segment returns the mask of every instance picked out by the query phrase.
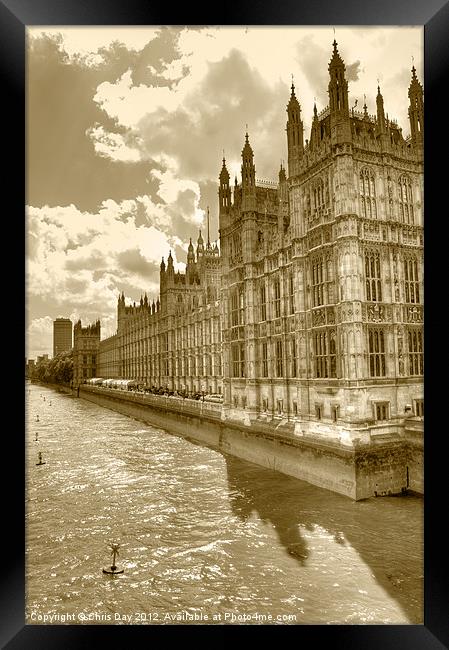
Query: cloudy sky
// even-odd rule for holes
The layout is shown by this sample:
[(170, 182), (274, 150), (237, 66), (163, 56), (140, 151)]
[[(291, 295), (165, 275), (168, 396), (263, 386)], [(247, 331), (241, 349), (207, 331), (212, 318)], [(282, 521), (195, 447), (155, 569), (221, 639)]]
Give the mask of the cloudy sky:
[[(157, 297), (160, 260), (171, 248), (176, 267), (183, 270), (189, 237), (197, 239), (199, 227), (204, 231), (206, 210), (210, 206), (212, 240), (218, 238), (217, 209), (217, 181), (224, 149), (232, 180), (239, 173), (246, 123), (255, 156), (257, 178), (276, 180), (281, 159), (286, 161), (285, 111), (293, 75), (306, 132), (309, 136), (314, 97), (319, 111), (327, 105), (328, 68), (334, 36), (333, 27), (287, 27), (122, 27), (40, 27), (27, 29), (27, 337), (29, 358), (52, 351), (52, 322), (59, 315), (86, 323), (101, 318), (103, 339), (116, 330), (116, 305), (119, 292), (124, 291), (127, 301), (138, 301), (145, 290), (150, 298)], [(357, 99), (361, 109), (365, 94), (369, 113), (375, 113), (375, 97), (379, 80), (387, 113), (409, 134), (407, 93), (412, 59), (422, 82), (422, 27), (350, 28), (336, 27), (335, 37), (347, 68), (351, 107)]]

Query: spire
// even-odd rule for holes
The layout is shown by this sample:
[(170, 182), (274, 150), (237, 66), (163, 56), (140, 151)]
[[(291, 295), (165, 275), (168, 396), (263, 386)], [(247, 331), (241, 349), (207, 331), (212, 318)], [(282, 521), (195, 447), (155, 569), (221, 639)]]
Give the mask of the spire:
[(197, 258), (199, 261), (200, 254), (201, 256), (204, 252), (204, 241), (201, 232), (201, 230), (199, 230), (199, 236), (197, 242)]
[(173, 258), (170, 249), (167, 263), (167, 271), (171, 273), (175, 272), (174, 271)]
[(423, 90), (422, 86), (417, 77), (416, 73), (416, 69), (414, 65), (412, 67), (411, 73), (412, 71), (412, 77), (408, 93), (409, 97), (417, 92), (418, 94), (423, 92)]
[(295, 94), (295, 87), (293, 81), (293, 74), (292, 77), (291, 93), (289, 101), (287, 108), (288, 113), (298, 109), (300, 113), (300, 105), (298, 100)]
[(162, 273), (165, 272), (165, 266), (164, 257), (162, 257), (161, 265), (160, 266), (160, 270)]
[(296, 175), (299, 171), (299, 163), (303, 154), (304, 144), (303, 123), (301, 119), (301, 109), (300, 104), (295, 94), (295, 87), (292, 79), (291, 94), (286, 110), (288, 118), (286, 126), (287, 136), (288, 160), (289, 176)]
[(210, 223), (209, 206), (207, 206), (207, 248), (210, 248)]
[(412, 77), (408, 92), (409, 102), (409, 107), (408, 112), (409, 116), (412, 142), (415, 146), (422, 145), (423, 139), (424, 115), (423, 88), (416, 75), (416, 69), (413, 63), (411, 73), (412, 71)]
[(383, 97), (380, 90), (380, 86), (378, 83), (377, 90), (378, 90), (376, 98), (377, 114), (377, 126), (379, 134), (384, 134), (386, 130), (386, 123), (385, 119), (384, 106)]
[(248, 132), (246, 129), (245, 138), (245, 143), (242, 152), (242, 156), (243, 158), (247, 157), (252, 159), (253, 157), (253, 151), (249, 142), (249, 139)]
[(187, 262), (188, 265), (194, 262), (195, 260), (194, 248), (192, 243), (192, 239), (190, 237), (190, 242), (188, 247)]
[(280, 184), (286, 180), (286, 175), (285, 170), (281, 162), (279, 173), (279, 184)]
[(333, 40), (333, 53), (328, 67), (330, 78), (328, 90), (329, 94), (329, 105), (332, 113), (339, 113), (343, 116), (349, 114), (348, 101), (348, 83), (345, 77), (345, 65), (338, 51), (336, 39)]
[(338, 51), (337, 43), (334, 37), (333, 46), (333, 51), (331, 60), (329, 64), (329, 70), (332, 66), (332, 68), (336, 68), (341, 67), (345, 68), (344, 63)]
[(249, 140), (248, 132), (246, 130), (245, 138), (245, 142), (244, 146), (242, 150), (242, 164), (241, 168), (242, 174), (242, 188), (247, 190), (255, 187), (255, 168), (253, 160), (254, 155)]
[(363, 108), (364, 114), (364, 118), (368, 119), (367, 105), (366, 102), (366, 94), (364, 94), (364, 104)]
[(321, 138), (320, 133), (320, 127), (318, 117), (316, 103), (315, 99), (313, 110), (313, 117), (311, 130), (310, 143), (310, 148), (312, 151), (317, 149), (320, 145)]
[(231, 191), (229, 181), (229, 175), (228, 171), (226, 167), (226, 163), (223, 150), (223, 163), (221, 171), (219, 177), (219, 188), (218, 192), (219, 196), (219, 214), (223, 215), (227, 214), (231, 205)]
[(226, 167), (226, 161), (224, 156), (223, 154), (222, 164), (222, 168), (220, 172), (219, 178), (221, 183), (228, 182), (229, 182), (229, 175), (228, 171)]

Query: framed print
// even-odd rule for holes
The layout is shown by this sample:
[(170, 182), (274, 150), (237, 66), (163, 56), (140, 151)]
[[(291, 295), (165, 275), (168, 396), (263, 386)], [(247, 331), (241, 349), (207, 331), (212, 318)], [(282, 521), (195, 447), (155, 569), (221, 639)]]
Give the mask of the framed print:
[(2, 603), (4, 647), (78, 647), (115, 638), (123, 645), (176, 640), (185, 632), (208, 642), (230, 642), (229, 634), (298, 634), (300, 644), (315, 639), (342, 647), (440, 648), (448, 643), (446, 560), (441, 522), (444, 514), (442, 422), (441, 340), (443, 304), (434, 294), (442, 286), (445, 237), (435, 234), (435, 221), (444, 222), (443, 168), (435, 153), (445, 147), (440, 89), (447, 66), (448, 5), (419, 7), (397, 2), (365, 6), (321, 3), (310, 7), (264, 7), (254, 16), (238, 6), (230, 17), (165, 12), (139, 4), (34, 2), (30, 7), (12, 1), (1, 3), (7, 151), (21, 154), (5, 166), (11, 223), (25, 204), (25, 226), (13, 239), (25, 242), (25, 274), (7, 271), (25, 290), (25, 365), (24, 436), (8, 434), (7, 458), (25, 458), (8, 483), (5, 581)]

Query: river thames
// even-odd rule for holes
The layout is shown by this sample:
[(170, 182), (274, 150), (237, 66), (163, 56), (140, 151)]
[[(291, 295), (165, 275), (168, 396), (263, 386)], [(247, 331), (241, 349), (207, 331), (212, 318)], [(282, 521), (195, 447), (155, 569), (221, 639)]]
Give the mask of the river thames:
[[(411, 495), (355, 501), (241, 460), (52, 389), (26, 383), (26, 620), (27, 624), (374, 624), (423, 623), (423, 498)], [(120, 543), (119, 567), (124, 568), (124, 575), (105, 576), (101, 569), (111, 564), (109, 543)], [(36, 466), (39, 451), (45, 464)]]

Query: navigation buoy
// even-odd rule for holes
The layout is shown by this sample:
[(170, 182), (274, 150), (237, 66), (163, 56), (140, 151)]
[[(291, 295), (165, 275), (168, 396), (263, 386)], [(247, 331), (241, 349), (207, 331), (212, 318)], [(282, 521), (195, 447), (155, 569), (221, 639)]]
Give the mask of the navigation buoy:
[(124, 569), (119, 569), (116, 565), (116, 558), (119, 554), (118, 548), (119, 550), (120, 545), (116, 543), (112, 543), (110, 544), (112, 559), (112, 563), (110, 568), (103, 568), (103, 573), (112, 575), (124, 573)]
[(39, 452), (38, 455), (38, 461), (40, 462), (36, 463), (37, 466), (41, 465), (46, 464), (45, 461), (42, 461), (42, 452)]

